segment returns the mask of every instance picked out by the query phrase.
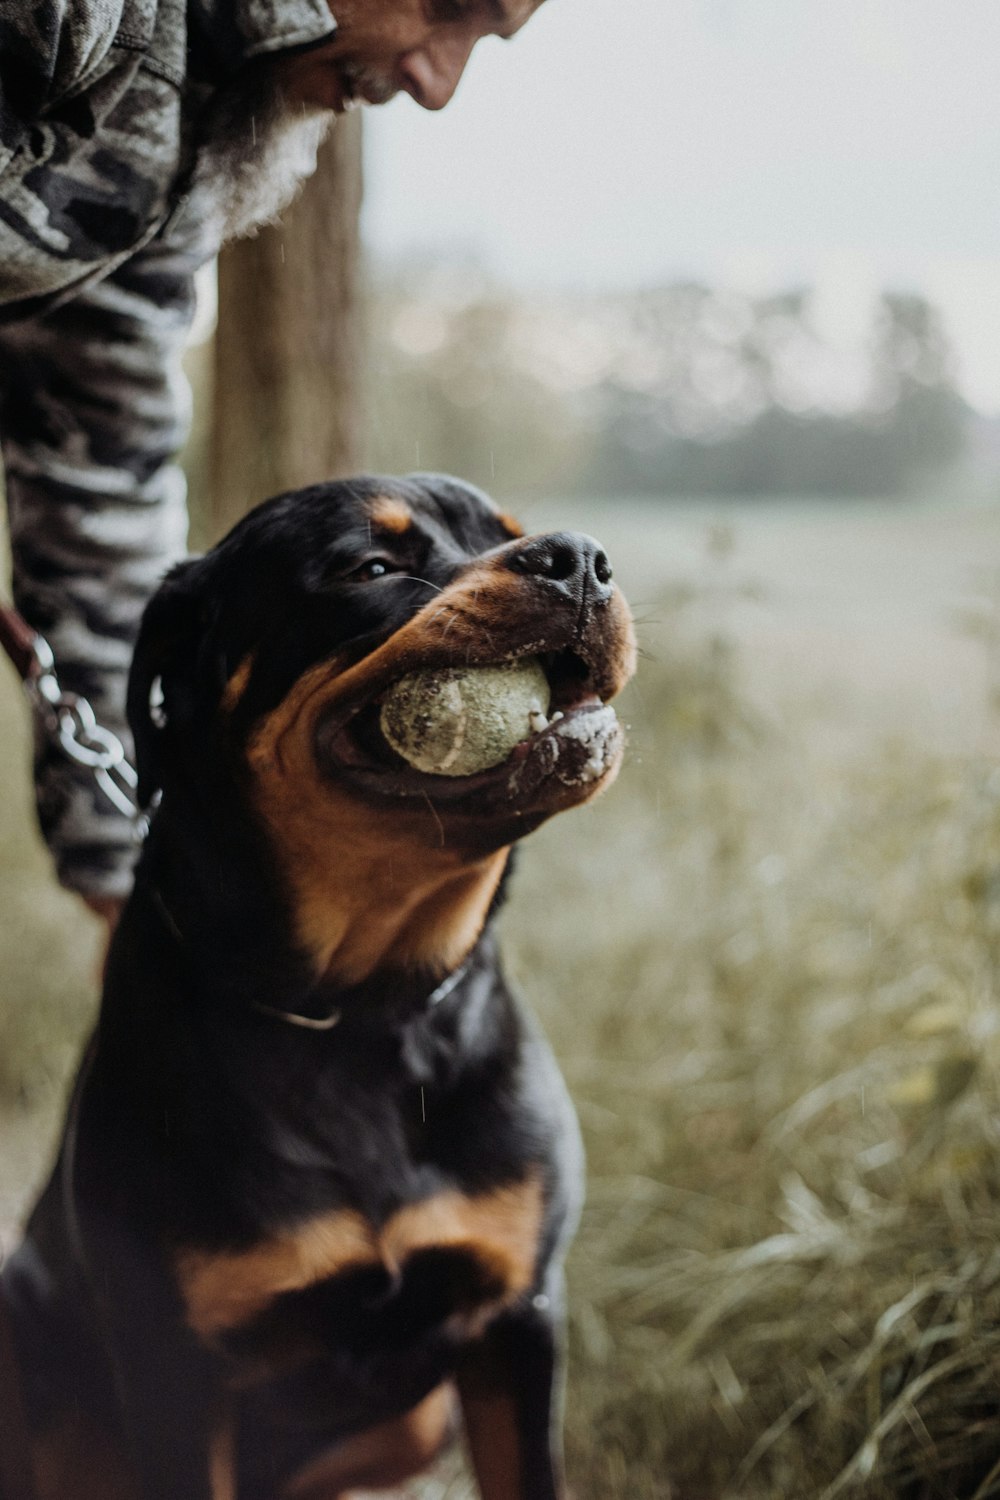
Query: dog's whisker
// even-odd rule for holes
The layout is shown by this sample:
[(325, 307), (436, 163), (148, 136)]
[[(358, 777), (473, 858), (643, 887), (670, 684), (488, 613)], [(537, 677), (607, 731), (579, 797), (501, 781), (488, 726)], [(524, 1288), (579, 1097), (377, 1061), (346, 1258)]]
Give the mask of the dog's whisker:
[(441, 847), (445, 847), (446, 839), (444, 825), (429, 795), (425, 791), (422, 796), (437, 825), (438, 829)]
[(435, 584), (428, 580), (416, 575), (402, 575), (395, 575), (402, 581), (412, 581), (423, 584), (432, 589), (439, 594), (443, 592), (443, 587)]

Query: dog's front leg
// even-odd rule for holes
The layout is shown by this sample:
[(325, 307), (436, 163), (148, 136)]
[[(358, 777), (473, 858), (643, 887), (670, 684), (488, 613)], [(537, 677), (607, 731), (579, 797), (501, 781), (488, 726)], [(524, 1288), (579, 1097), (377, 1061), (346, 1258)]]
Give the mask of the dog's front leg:
[(114, 1273), (123, 1269), (120, 1260), (106, 1283), (116, 1307), (108, 1313), (109, 1340), (129, 1453), (139, 1481), (142, 1500), (235, 1500), (226, 1415), (220, 1404), (220, 1386), (211, 1356), (198, 1347), (182, 1320), (166, 1284), (153, 1277), (141, 1278), (134, 1263), (127, 1283)]
[(89, 1206), (80, 1213), (80, 1227), (90, 1283), (119, 1398), (125, 1443), (142, 1500), (236, 1500), (227, 1454), (225, 1415), (220, 1408), (221, 1385), (214, 1357), (200, 1346), (184, 1322), (180, 1302), (156, 1248), (133, 1233), (130, 1227)]
[(457, 1378), (468, 1447), (483, 1500), (561, 1500), (565, 1493), (562, 1469), (561, 1416), (561, 1355), (562, 1275), (552, 1272), (546, 1280), (544, 1290), (500, 1316), (463, 1359)]

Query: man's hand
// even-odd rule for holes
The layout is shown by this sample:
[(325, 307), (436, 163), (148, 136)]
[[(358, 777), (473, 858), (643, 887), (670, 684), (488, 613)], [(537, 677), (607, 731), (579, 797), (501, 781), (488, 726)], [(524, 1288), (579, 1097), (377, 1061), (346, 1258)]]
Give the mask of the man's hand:
[(97, 979), (99, 984), (103, 983), (106, 968), (108, 949), (125, 904), (125, 899), (121, 898), (87, 895), (83, 895), (82, 899), (89, 909), (106, 923), (107, 927), (106, 941), (98, 965)]
[(124, 898), (84, 895), (83, 899), (88, 908), (107, 923), (109, 939), (113, 935), (125, 903)]

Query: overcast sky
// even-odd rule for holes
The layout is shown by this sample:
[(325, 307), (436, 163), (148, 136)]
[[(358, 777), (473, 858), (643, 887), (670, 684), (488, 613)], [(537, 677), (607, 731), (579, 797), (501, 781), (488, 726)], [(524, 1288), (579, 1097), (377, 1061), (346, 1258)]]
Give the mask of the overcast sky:
[(980, 407), (1000, 413), (1000, 2), (991, 0), (548, 0), (523, 33), (510, 44), (492, 40), (479, 47), (456, 99), (442, 115), (427, 115), (405, 98), (369, 115), (366, 234), (378, 255), (467, 253), (517, 285), (633, 286), (688, 276), (762, 289), (804, 281), (820, 283), (831, 328), (856, 326), (876, 286), (923, 289), (943, 307), (959, 351), (962, 387)]

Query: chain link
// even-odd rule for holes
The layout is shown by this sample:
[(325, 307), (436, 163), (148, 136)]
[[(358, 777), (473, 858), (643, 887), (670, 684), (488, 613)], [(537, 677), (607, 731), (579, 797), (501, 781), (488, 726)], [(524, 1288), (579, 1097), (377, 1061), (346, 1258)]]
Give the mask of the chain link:
[(25, 680), (25, 689), (46, 732), (70, 761), (91, 771), (99, 787), (117, 811), (133, 821), (137, 839), (144, 837), (146, 820), (138, 812), (135, 799), (138, 778), (135, 770), (126, 757), (124, 747), (118, 737), (98, 723), (91, 704), (82, 695), (62, 690), (56, 674), (53, 654), (49, 644), (37, 635), (33, 643), (34, 667)]

